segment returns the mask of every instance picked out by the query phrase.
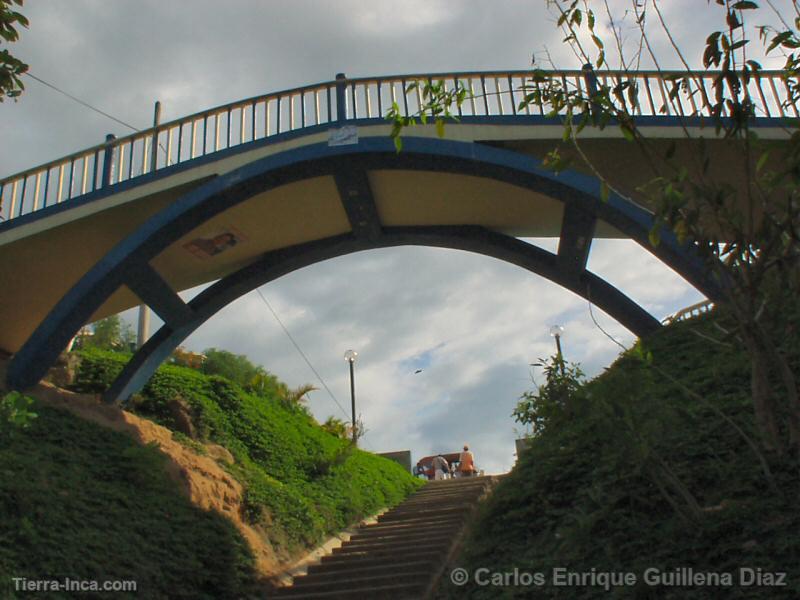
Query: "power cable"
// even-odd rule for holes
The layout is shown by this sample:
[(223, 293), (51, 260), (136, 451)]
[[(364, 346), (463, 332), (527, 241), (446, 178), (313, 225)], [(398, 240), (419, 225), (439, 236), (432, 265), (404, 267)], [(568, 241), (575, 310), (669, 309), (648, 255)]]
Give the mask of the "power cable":
[(141, 130), (99, 109), (50, 83), (49, 83), (27, 71), (25, 74), (40, 83), (62, 94), (76, 102), (116, 122), (137, 132)]
[(345, 417), (349, 419), (350, 417), (334, 395), (313, 365), (283, 323), (271, 305), (265, 297), (259, 288), (255, 289), (280, 326), (295, 348), (312, 371), (341, 411)]
[[(64, 95), (70, 99), (122, 125), (131, 129), (136, 132), (140, 132), (141, 130), (97, 108), (69, 93), (55, 86), (28, 72), (24, 74), (48, 87)], [(166, 149), (159, 141), (158, 146), (166, 155)], [(170, 160), (168, 156), (166, 160)]]
[[(350, 417), (335, 396), (316, 369), (314, 367), (304, 352), (285, 326), (273, 308), (259, 288), (255, 288), (258, 294), (284, 332), (308, 366), (310, 368), (334, 402), (339, 408), (347, 420)], [(365, 438), (364, 441), (374, 454), (375, 450)]]

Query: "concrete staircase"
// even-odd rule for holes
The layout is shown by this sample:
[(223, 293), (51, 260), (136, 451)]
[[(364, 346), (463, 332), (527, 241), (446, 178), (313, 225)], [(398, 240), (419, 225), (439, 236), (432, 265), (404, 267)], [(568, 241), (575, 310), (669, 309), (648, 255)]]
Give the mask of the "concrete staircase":
[(390, 511), (381, 515), (376, 523), (362, 527), (346, 542), (316, 564), (309, 567), (307, 575), (295, 578), (293, 584), (275, 591), (269, 598), (304, 599), (411, 599), (420, 600), (426, 596), (441, 575), (451, 554), (456, 550), (465, 528), (479, 500), (487, 494), (496, 481), (494, 477), (475, 477), (431, 482)]

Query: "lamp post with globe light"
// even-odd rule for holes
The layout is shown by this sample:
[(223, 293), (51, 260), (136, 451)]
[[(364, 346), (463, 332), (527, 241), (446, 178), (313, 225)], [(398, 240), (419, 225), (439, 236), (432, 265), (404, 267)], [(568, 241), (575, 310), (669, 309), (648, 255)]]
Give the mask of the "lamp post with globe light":
[(351, 396), (352, 426), (352, 439), (354, 446), (357, 442), (357, 431), (356, 418), (355, 399), (354, 376), (354, 363), (358, 354), (355, 350), (349, 349), (344, 354), (344, 358), (349, 364)]

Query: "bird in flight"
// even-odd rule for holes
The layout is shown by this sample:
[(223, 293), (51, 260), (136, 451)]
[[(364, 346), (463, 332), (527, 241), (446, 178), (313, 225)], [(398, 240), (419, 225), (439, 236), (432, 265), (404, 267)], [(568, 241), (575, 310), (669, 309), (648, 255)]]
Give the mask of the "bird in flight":
[(424, 370), (422, 369), (417, 369), (414, 373), (414, 374), (418, 374), (422, 372)]

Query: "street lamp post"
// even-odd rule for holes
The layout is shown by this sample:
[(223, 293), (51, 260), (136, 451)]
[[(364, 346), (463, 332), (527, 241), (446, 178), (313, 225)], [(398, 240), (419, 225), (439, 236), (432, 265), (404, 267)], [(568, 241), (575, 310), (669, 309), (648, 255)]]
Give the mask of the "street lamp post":
[(354, 363), (358, 354), (355, 350), (349, 349), (344, 354), (344, 358), (349, 364), (351, 396), (352, 426), (352, 440), (354, 445), (357, 444), (357, 431), (356, 416), (355, 399), (354, 376)]

